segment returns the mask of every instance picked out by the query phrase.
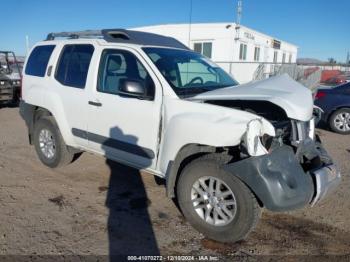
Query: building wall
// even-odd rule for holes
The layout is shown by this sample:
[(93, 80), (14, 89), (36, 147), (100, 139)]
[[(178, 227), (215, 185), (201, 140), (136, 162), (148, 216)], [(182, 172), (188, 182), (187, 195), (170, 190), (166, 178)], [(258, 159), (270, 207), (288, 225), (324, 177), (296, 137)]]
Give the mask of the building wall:
[[(196, 43), (212, 43), (212, 48), (211, 59), (216, 62), (228, 72), (232, 74), (239, 82), (244, 83), (252, 80), (255, 71), (261, 62), (274, 63), (282, 63), (283, 55), (285, 53), (285, 63), (289, 63), (289, 56), (291, 56), (290, 63), (295, 63), (297, 56), (297, 46), (291, 44), (277, 39), (280, 43), (280, 49), (274, 49), (272, 45), (275, 38), (264, 34), (243, 26), (238, 26), (234, 23), (204, 23), (202, 24), (176, 24), (160, 25), (134, 28), (132, 29), (148, 32), (155, 33), (168, 36), (173, 37), (193, 49)], [(247, 44), (246, 59), (240, 59), (240, 48), (241, 44)], [(260, 48), (260, 54), (258, 62), (254, 60), (255, 47)], [(277, 60), (274, 62), (274, 52), (277, 52)]]

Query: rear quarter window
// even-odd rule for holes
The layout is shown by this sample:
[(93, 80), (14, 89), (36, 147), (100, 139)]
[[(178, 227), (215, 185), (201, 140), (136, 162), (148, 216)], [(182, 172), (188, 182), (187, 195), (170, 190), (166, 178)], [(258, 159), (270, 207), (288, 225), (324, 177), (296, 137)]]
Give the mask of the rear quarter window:
[(52, 53), (55, 47), (55, 45), (46, 45), (44, 46), (39, 46), (35, 47), (31, 53), (26, 66), (25, 73), (27, 75), (35, 76), (40, 77), (44, 77), (46, 72), (47, 66)]
[(94, 51), (94, 46), (87, 44), (79, 44), (75, 45), (66, 45), (63, 49), (59, 61), (55, 76), (57, 81), (58, 81), (63, 85), (82, 89), (85, 88), (86, 82), (87, 77), (92, 56)]

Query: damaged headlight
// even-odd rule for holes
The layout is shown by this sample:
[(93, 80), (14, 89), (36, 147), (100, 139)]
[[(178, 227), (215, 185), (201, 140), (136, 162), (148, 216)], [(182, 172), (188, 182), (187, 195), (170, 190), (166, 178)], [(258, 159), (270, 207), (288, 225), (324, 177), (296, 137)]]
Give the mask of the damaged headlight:
[(313, 140), (314, 140), (315, 134), (315, 119), (313, 118), (309, 121), (300, 121), (294, 120), (292, 121), (293, 133), (293, 139), (294, 143), (298, 144), (308, 138), (310, 138)]
[(314, 140), (315, 136), (315, 120), (316, 119), (312, 118), (309, 123), (309, 135), (308, 133), (310, 139)]
[(246, 149), (249, 155), (254, 156), (259, 156), (264, 155), (268, 153), (268, 151), (264, 145), (263, 146), (262, 140), (264, 137), (264, 141), (267, 136), (275, 136), (275, 132), (274, 129), (269, 126), (267, 129), (266, 124), (265, 122), (265, 126), (262, 119), (255, 119), (250, 121), (247, 125), (247, 130), (244, 137), (244, 141), (245, 143)]

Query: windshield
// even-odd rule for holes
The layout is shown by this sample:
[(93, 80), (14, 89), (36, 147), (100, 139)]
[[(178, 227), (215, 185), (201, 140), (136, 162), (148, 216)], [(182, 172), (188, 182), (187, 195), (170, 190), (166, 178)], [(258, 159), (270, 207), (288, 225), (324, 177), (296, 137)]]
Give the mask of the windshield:
[(235, 80), (222, 69), (205, 57), (197, 53), (189, 51), (183, 50), (160, 48), (142, 48), (150, 58), (171, 86), (178, 96), (191, 96), (208, 91), (231, 86), (234, 86), (238, 84)]

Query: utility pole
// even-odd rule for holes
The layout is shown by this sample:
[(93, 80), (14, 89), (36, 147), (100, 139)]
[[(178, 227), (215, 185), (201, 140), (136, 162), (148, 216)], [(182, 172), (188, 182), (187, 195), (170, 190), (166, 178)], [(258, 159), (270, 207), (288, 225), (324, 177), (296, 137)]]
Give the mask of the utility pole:
[(29, 53), (29, 48), (30, 50), (29, 43), (29, 36), (27, 35), (25, 36), (26, 44), (26, 55), (30, 54)]
[(238, 0), (236, 14), (236, 22), (235, 29), (236, 31), (235, 40), (238, 40), (240, 37), (239, 31), (240, 27), (241, 20), (242, 16), (243, 6), (242, 8), (242, 3), (243, 1), (242, 0)]
[(236, 19), (236, 24), (239, 25), (240, 25), (242, 16), (242, 10), (243, 12), (242, 5), (243, 0), (242, 2), (242, 0), (238, 0), (237, 10)]
[(350, 64), (350, 53), (348, 50), (347, 55), (346, 64)]

